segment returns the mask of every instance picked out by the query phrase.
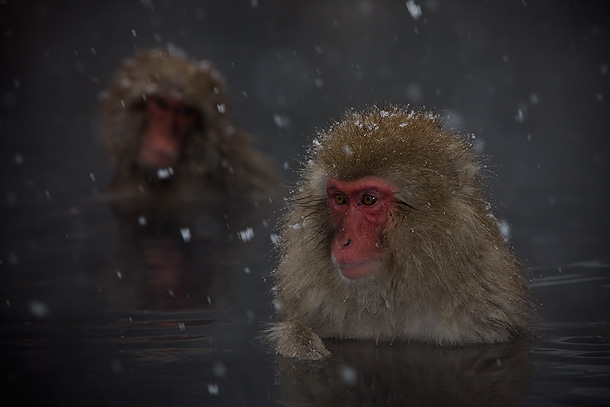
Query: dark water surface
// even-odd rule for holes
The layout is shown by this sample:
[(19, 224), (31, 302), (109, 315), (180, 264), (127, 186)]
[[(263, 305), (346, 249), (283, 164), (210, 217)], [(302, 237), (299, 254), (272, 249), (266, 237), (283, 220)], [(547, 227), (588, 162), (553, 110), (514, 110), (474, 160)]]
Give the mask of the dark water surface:
[[(320, 1), (251, 0), (170, 1), (158, 0), (94, 2), (61, 0), (53, 1), (0, 1), (0, 348), (2, 399), (17, 405), (98, 406), (426, 406), (610, 406), (610, 141), (610, 29), (604, 1), (409, 1), (334, 0)], [(99, 95), (122, 60), (138, 50), (172, 43), (196, 58), (210, 60), (226, 78), (230, 95), (228, 110), (236, 125), (256, 135), (283, 180), (290, 182), (311, 136), (349, 109), (387, 102), (427, 106), (448, 118), (448, 125), (476, 137), (477, 150), (489, 157), (489, 187), (498, 218), (506, 221), (516, 254), (532, 272), (532, 286), (540, 315), (533, 340), (489, 347), (442, 349), (415, 343), (374, 346), (365, 342), (328, 343), (336, 357), (330, 362), (314, 364), (279, 360), (256, 338), (273, 315), (266, 277), (274, 267), (273, 236), (277, 212), (251, 210), (248, 202), (235, 202), (218, 212), (189, 207), (173, 213), (137, 212), (119, 215), (103, 197), (112, 170), (99, 145), (96, 110)], [(421, 17), (410, 12), (406, 3), (421, 4)]]
[(11, 210), (9, 223), (15, 232), (11, 237), (12, 252), (3, 268), (0, 294), (4, 300), (0, 341), (5, 393), (31, 405), (219, 405), (234, 406), (269, 405), (328, 406), (431, 405), (505, 406), (528, 405), (606, 405), (610, 400), (610, 321), (607, 317), (610, 307), (609, 261), (593, 261), (563, 266), (560, 270), (534, 270), (533, 288), (541, 310), (535, 340), (506, 344), (458, 349), (439, 348), (417, 343), (374, 346), (372, 342), (328, 342), (335, 357), (331, 362), (311, 363), (277, 359), (257, 337), (272, 315), (265, 276), (271, 271), (272, 230), (262, 219), (248, 219), (255, 234), (251, 241), (240, 240), (238, 229), (229, 230), (230, 219), (201, 212), (190, 224), (164, 217), (116, 216), (105, 203), (75, 203), (69, 206), (48, 203), (20, 206)]

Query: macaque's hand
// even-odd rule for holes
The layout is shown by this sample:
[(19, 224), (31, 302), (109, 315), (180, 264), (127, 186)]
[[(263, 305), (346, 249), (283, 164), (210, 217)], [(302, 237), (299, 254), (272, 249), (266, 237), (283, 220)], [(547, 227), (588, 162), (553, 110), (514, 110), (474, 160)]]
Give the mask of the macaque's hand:
[(320, 360), (330, 358), (331, 354), (325, 346), (321, 338), (310, 329), (298, 322), (292, 321), (286, 321), (277, 324), (268, 331), (268, 337), (275, 345), (276, 353), (283, 356), (305, 360)]

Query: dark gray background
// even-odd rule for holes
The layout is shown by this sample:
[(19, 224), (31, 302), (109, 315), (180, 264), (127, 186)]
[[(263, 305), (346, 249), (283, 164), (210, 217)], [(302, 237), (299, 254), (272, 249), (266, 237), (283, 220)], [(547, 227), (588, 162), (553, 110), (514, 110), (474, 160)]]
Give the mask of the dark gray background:
[(34, 200), (84, 196), (104, 189), (110, 168), (96, 140), (96, 99), (123, 58), (142, 48), (173, 43), (194, 57), (211, 61), (224, 75), (229, 85), (232, 114), (237, 124), (257, 136), (285, 179), (290, 179), (305, 146), (315, 132), (341, 116), (346, 109), (387, 102), (427, 106), (449, 117), (449, 123), (464, 133), (473, 133), (483, 144), (483, 153), (490, 156), (490, 185), (500, 213), (512, 226), (514, 244), (528, 265), (544, 267), (608, 256), (609, 206), (608, 179), (610, 164), (608, 145), (610, 68), (610, 38), (604, 1), (467, 1), (461, 2), (421, 1), (422, 17), (413, 19), (404, 1), (149, 1), (7, 1), (0, 3), (0, 123), (1, 141), (0, 160), (2, 205)]

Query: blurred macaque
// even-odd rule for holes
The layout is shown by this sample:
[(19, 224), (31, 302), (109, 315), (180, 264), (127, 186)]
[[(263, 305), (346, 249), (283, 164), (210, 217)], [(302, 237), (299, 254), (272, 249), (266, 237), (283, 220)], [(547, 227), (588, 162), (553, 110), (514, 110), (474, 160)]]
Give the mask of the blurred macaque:
[(391, 107), (386, 110), (374, 108), (364, 112), (348, 114), (343, 121), (332, 126), (315, 141), (301, 180), (288, 203), (279, 242), (281, 258), (275, 274), (275, 305), (281, 320), (267, 332), (278, 354), (299, 359), (322, 359), (331, 355), (320, 338), (363, 339), (388, 342), (412, 340), (450, 346), (481, 343), (487, 344), (510, 341), (528, 331), (532, 311), (526, 279), (522, 267), (504, 241), (480, 187), (480, 164), (466, 141), (444, 129), (438, 118), (428, 112)]
[(239, 194), (240, 202), (266, 201), (275, 190), (276, 179), (269, 161), (256, 149), (250, 136), (234, 127), (227, 113), (227, 104), (223, 80), (209, 63), (191, 60), (179, 50), (154, 49), (140, 52), (124, 61), (110, 86), (101, 96), (102, 123), (101, 128), (103, 139), (114, 165), (111, 192), (118, 198), (149, 200), (184, 201), (205, 199), (216, 200)]

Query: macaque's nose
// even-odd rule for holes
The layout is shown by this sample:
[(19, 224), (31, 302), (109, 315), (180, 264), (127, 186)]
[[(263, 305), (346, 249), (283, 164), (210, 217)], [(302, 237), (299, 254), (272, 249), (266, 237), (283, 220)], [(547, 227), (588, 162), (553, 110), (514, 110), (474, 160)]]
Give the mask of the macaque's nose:
[(337, 247), (337, 249), (347, 249), (353, 243), (353, 239), (349, 236), (351, 236), (347, 230), (343, 229), (341, 229), (338, 233), (334, 243)]

